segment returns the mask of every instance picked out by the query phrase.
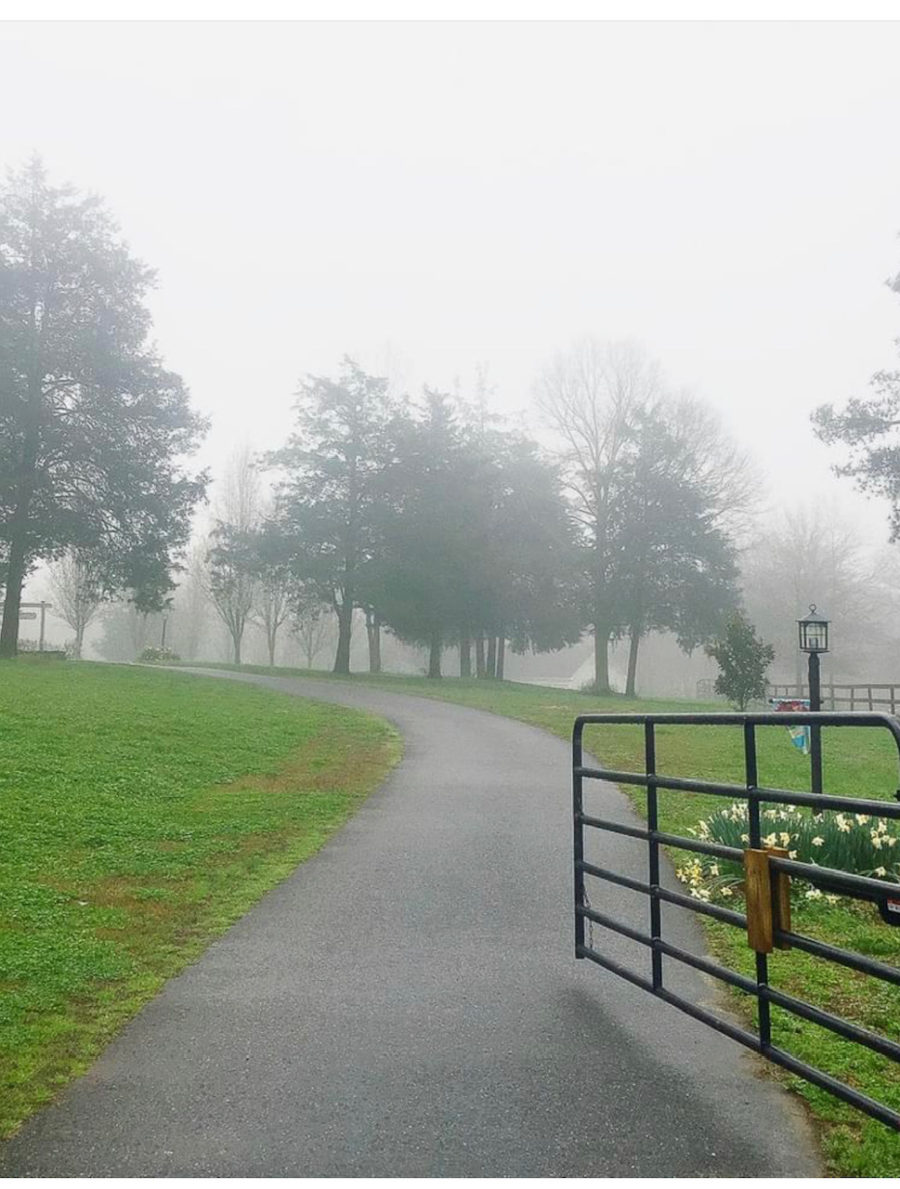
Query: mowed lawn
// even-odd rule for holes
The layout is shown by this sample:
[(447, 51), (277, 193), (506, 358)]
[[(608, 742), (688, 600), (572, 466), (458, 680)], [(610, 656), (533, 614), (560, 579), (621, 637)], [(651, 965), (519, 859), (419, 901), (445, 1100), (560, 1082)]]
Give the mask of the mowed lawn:
[(89, 1063), (126, 1019), (267, 891), (321, 846), (383, 778), (400, 756), (401, 742), (391, 727), (375, 717), (246, 686), (137, 667), (19, 661), (0, 664), (0, 1105), (0, 1137), (11, 1134), (18, 1124)]
[[(727, 706), (645, 699), (599, 698), (589, 694), (504, 682), (359, 675), (353, 681), (472, 706), (527, 722), (569, 740), (575, 715), (592, 712), (723, 711)], [(900, 989), (793, 950), (773, 954), (769, 960), (772, 985), (900, 1042)], [(771, 1072), (802, 1096), (812, 1112), (830, 1172), (847, 1176), (895, 1176), (900, 1174), (900, 1136), (816, 1088), (771, 1066)], [(773, 1009), (773, 1039), (779, 1046), (900, 1111), (900, 1072), (893, 1062), (779, 1009)], [(893, 801), (900, 784), (897, 751), (886, 730), (835, 728), (823, 732), (825, 792)], [(740, 784), (744, 781), (742, 732), (735, 727), (658, 727), (657, 769), (666, 775), (705, 778)], [(873, 906), (844, 899), (835, 905), (794, 899), (793, 929), (900, 967), (900, 929), (884, 925)], [(809, 760), (793, 748), (784, 727), (758, 728), (759, 780), (762, 785), (809, 791)], [(643, 770), (643, 731), (637, 726), (588, 727), (584, 744), (602, 764), (617, 770)], [(708, 796), (668, 792), (660, 794), (660, 828), (683, 836), (698, 827), (698, 821), (731, 802)], [(725, 965), (753, 976), (753, 955), (741, 930), (704, 919), (710, 951)], [(735, 1011), (755, 1021), (755, 1006), (746, 995), (719, 985)], [(622, 786), (639, 813), (646, 814), (644, 790)], [(602, 947), (603, 930), (595, 928), (596, 944)], [(677, 864), (685, 858), (682, 852), (671, 856)], [(728, 903), (741, 911), (739, 900)]]

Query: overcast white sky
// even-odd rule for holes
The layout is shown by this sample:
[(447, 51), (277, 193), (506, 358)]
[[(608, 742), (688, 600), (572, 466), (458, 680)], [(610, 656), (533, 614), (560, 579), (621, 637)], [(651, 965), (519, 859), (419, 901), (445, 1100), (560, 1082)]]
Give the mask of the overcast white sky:
[(818, 403), (863, 393), (871, 372), (895, 363), (900, 305), (882, 283), (900, 268), (899, 23), (92, 23), (4, 24), (0, 86), (5, 164), (15, 165), (37, 149), (54, 177), (103, 194), (138, 254), (160, 272), (153, 304), (158, 342), (169, 366), (185, 375), (197, 407), (214, 419), (201, 459), (218, 470), (234, 445), (278, 446), (290, 425), (291, 395), (302, 372), (331, 372), (345, 351), (376, 369), (390, 352), (408, 385), (468, 383), (477, 361), (488, 361), (502, 412), (525, 408), (536, 369), (557, 349), (583, 333), (639, 339), (661, 361), (671, 381), (708, 399), (760, 461), (779, 500), (789, 504), (811, 494), (858, 512), (875, 539), (886, 537), (884, 508), (865, 504), (828, 472), (831, 455), (810, 434), (808, 414)]

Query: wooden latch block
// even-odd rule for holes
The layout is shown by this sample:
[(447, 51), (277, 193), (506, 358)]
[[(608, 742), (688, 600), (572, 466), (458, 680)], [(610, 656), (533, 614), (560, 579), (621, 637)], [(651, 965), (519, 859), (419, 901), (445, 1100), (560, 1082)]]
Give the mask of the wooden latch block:
[[(790, 931), (790, 880), (786, 874), (772, 870), (770, 863), (770, 856), (787, 857), (788, 851), (779, 848), (745, 849), (743, 857), (745, 876), (745, 894), (748, 942), (749, 946), (758, 953), (770, 953), (775, 947), (774, 935), (776, 930)], [(779, 942), (779, 948), (790, 948), (785, 942)]]

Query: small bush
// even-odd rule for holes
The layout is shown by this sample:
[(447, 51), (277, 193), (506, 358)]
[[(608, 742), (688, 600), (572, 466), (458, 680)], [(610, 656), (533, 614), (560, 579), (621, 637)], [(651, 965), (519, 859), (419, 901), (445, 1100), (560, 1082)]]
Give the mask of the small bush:
[(141, 652), (137, 659), (139, 663), (154, 664), (166, 664), (180, 661), (180, 656), (169, 648), (148, 647)]
[[(824, 813), (820, 817), (782, 809), (766, 809), (761, 812), (762, 845), (787, 849), (791, 859), (896, 883), (900, 882), (900, 837), (890, 830), (886, 820), (864, 814)], [(694, 856), (676, 870), (679, 878), (690, 886), (691, 894), (700, 900), (718, 896), (729, 899), (743, 879), (743, 868), (739, 863), (706, 856)], [(699, 823), (697, 834), (700, 839), (743, 850), (749, 845), (749, 826), (746, 804), (734, 803), (730, 808), (719, 811)], [(804, 894), (807, 899), (819, 899), (824, 892), (813, 884)], [(831, 902), (838, 898), (826, 893)]]

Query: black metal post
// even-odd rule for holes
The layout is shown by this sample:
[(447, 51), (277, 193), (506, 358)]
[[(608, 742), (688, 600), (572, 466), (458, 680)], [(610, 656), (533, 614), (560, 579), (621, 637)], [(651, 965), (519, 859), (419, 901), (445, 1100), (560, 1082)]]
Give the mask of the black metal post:
[[(650, 911), (651, 937), (657, 942), (661, 937), (661, 907), (657, 892), (660, 882), (659, 843), (655, 835), (659, 828), (658, 813), (658, 791), (653, 778), (656, 773), (655, 729), (653, 723), (648, 721), (645, 725), (645, 770), (648, 778), (647, 793), (648, 827), (651, 836), (649, 843), (649, 883), (651, 888)], [(653, 945), (651, 952), (652, 983), (654, 991), (661, 989), (663, 984), (662, 971), (662, 953), (657, 945)]]
[[(745, 721), (743, 729), (744, 742), (745, 773), (748, 801), (747, 806), (748, 814), (749, 846), (754, 849), (762, 849), (760, 802), (757, 794), (758, 782), (758, 770), (755, 728), (753, 723)], [(755, 952), (756, 979), (758, 992), (757, 1005), (758, 1031), (761, 1048), (764, 1054), (771, 1048), (771, 1020), (770, 1003), (765, 993), (768, 988), (768, 966), (766, 953)]]
[[(821, 728), (817, 725), (810, 726), (811, 791), (820, 795), (823, 791), (821, 736)], [(820, 674), (820, 664), (818, 652), (810, 652), (808, 669), (809, 675), (810, 699), (810, 710), (815, 711), (821, 711)]]
[(584, 857), (584, 828), (581, 818), (583, 811), (583, 779), (579, 770), (583, 767), (582, 724), (576, 720), (573, 735), (573, 817), (574, 841), (575, 958), (580, 959), (584, 956), (579, 950), (584, 947), (585, 937), (584, 917), (578, 911), (585, 906), (585, 888), (584, 873), (581, 867)]

